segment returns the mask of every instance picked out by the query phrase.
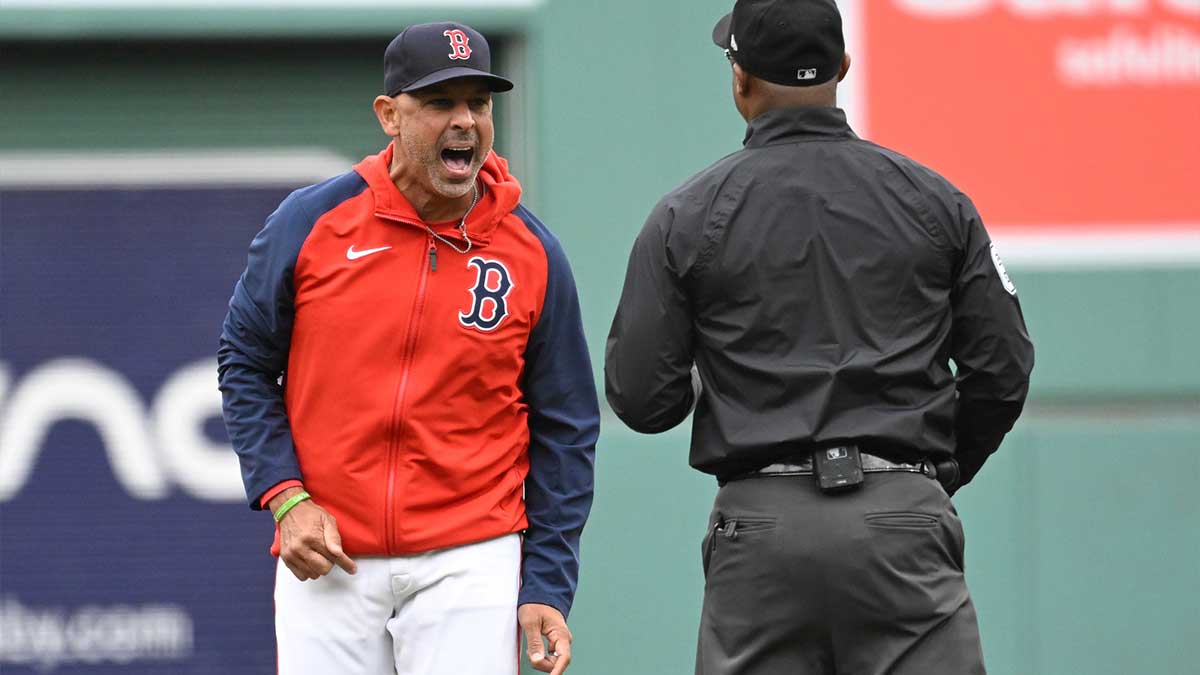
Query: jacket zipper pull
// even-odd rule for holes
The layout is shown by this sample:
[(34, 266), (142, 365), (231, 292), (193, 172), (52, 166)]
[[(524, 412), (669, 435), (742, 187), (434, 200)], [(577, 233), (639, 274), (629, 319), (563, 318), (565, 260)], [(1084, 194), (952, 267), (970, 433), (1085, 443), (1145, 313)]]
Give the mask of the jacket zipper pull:
[(436, 272), (437, 266), (437, 254), (436, 245), (430, 242), (429, 251), (429, 255), (431, 271)]

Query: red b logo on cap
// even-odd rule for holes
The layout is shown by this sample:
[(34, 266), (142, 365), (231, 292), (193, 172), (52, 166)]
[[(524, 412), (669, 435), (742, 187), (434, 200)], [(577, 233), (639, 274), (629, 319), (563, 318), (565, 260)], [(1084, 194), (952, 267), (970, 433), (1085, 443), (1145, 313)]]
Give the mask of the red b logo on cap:
[(449, 54), (449, 58), (453, 60), (468, 60), (471, 54), (471, 50), (468, 44), (469, 40), (468, 36), (461, 30), (446, 30), (443, 34), (449, 38), (451, 47), (453, 51)]

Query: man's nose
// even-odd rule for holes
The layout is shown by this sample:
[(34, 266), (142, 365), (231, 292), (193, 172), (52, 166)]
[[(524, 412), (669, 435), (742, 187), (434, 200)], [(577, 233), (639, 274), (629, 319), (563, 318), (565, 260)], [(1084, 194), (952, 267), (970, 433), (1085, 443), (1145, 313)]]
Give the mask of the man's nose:
[(453, 128), (460, 130), (470, 130), (475, 124), (474, 116), (467, 102), (459, 102), (454, 107), (452, 114), (451, 124)]

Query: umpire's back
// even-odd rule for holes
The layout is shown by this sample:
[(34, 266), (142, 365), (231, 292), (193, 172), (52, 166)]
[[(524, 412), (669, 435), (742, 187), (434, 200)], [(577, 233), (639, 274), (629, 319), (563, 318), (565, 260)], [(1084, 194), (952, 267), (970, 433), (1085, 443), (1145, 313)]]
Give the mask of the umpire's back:
[[(700, 397), (695, 419), (691, 464), (707, 472), (726, 476), (769, 463), (780, 455), (851, 441), (885, 456), (943, 456), (980, 446), (972, 434), (1004, 435), (1022, 408), (1032, 354), (1017, 300), (970, 200), (938, 175), (901, 155), (855, 138), (838, 108), (775, 109), (752, 120), (744, 149), (724, 159), (665, 198), (656, 213), (671, 214), (665, 246), (669, 258), (691, 263), (677, 270), (679, 284), (691, 303), (695, 360), (710, 395)], [(967, 445), (955, 442), (956, 391), (963, 399)], [(983, 457), (965, 451), (958, 459), (970, 476), (994, 446), (984, 447)], [(987, 420), (972, 419), (972, 405), (988, 409)], [(961, 380), (956, 384), (948, 359), (957, 361)], [(1005, 414), (991, 430), (985, 424), (1003, 410)]]
[[(821, 85), (795, 86), (786, 78), (806, 75), (806, 69), (773, 70), (750, 50), (781, 25), (822, 26), (822, 16), (792, 21), (758, 17), (757, 32), (732, 33), (737, 10), (713, 31), (734, 62), (734, 103), (749, 122), (743, 149), (721, 160), (665, 196), (653, 210), (632, 252), (624, 291), (607, 345), (606, 386), (611, 407), (630, 427), (653, 433), (676, 425), (696, 406), (690, 464), (723, 479), (820, 448), (849, 444), (893, 461), (958, 460), (961, 484), (971, 479), (1017, 419), (1026, 396), (1033, 354), (1015, 291), (970, 199), (941, 176), (900, 154), (856, 138), (836, 104), (836, 84), (849, 68), (837, 24), (835, 44), (813, 46), (801, 38), (795, 59), (813, 58)], [(826, 2), (786, 3), (757, 0), (744, 3), (766, 14), (828, 9)], [(699, 371), (695, 390), (689, 372), (693, 362)], [(779, 54), (779, 45), (767, 44), (769, 55)]]
[(654, 433), (675, 426), (695, 408), (690, 463), (720, 479), (702, 548), (705, 587), (697, 653), (697, 675), (884, 673), (899, 675), (981, 675), (984, 671), (976, 615), (963, 575), (963, 530), (949, 496), (973, 477), (1016, 420), (1025, 399), (1033, 354), (1014, 288), (970, 200), (941, 177), (904, 156), (856, 138), (836, 104), (836, 85), (850, 69), (833, 0), (738, 0), (733, 12), (719, 21), (712, 36), (730, 57), (735, 105), (749, 124), (743, 149), (715, 163), (658, 202), (632, 249), (624, 288), (606, 348), (606, 392), (614, 411), (635, 430)]

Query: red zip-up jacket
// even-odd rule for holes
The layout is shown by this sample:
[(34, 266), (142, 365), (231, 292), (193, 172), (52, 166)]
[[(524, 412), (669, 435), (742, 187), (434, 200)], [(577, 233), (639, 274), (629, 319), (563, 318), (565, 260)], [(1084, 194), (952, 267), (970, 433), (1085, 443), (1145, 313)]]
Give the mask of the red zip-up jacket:
[(521, 602), (541, 602), (568, 613), (577, 581), (579, 536), (590, 508), (599, 413), (574, 282), (563, 251), (551, 233), (520, 202), (521, 189), (502, 158), (492, 152), (479, 174), (484, 191), (465, 221), (471, 249), (461, 254), (430, 234), (426, 225), (461, 249), (468, 245), (453, 222), (425, 224), (389, 177), (392, 145), (342, 176), (292, 193), (251, 243), (247, 267), (235, 289), (217, 353), (225, 419), (253, 509), (270, 489), (288, 480), (302, 480), (306, 490), (336, 518), (346, 552), (352, 556), (405, 556), (526, 530)]

